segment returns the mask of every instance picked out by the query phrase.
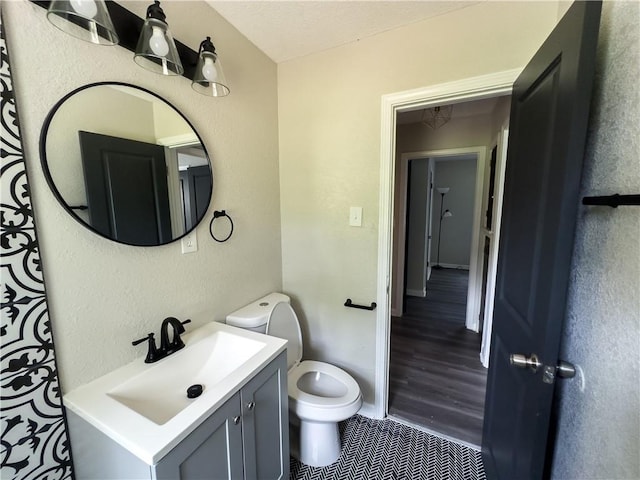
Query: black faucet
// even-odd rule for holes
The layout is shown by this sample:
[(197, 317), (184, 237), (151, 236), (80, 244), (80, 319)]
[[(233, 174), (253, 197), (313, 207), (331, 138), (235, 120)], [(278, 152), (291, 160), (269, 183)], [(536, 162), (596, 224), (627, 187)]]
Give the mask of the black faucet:
[[(190, 323), (190, 319), (186, 320), (182, 322), (173, 317), (168, 317), (163, 320), (161, 327), (161, 341), (160, 350), (163, 356), (167, 356), (183, 348), (184, 344), (179, 335), (185, 332), (184, 324)], [(171, 342), (169, 339), (169, 328), (171, 325), (173, 332)]]
[[(145, 359), (145, 363), (153, 363), (179, 350), (185, 346), (179, 335), (185, 331), (184, 324), (191, 323), (190, 318), (182, 322), (173, 317), (168, 317), (162, 322), (161, 331), (161, 341), (160, 348), (157, 347), (153, 333), (149, 333), (146, 337), (133, 341), (132, 345), (137, 345), (148, 340), (148, 351)], [(173, 332), (171, 342), (169, 339), (169, 328), (171, 325)]]

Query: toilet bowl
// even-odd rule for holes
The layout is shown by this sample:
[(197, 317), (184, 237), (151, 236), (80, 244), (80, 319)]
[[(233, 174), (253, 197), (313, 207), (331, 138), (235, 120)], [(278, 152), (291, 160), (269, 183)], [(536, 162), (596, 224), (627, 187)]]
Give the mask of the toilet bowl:
[(337, 461), (340, 454), (340, 441), (338, 422), (345, 420), (355, 414), (362, 406), (362, 395), (358, 384), (347, 372), (333, 365), (323, 362), (309, 360), (301, 361), (302, 353), (302, 338), (298, 319), (290, 303), (289, 297), (280, 293), (272, 293), (227, 316), (227, 324), (256, 331), (288, 340), (287, 349), (289, 409), (293, 422), (299, 422), (299, 453), (292, 449), (292, 454), (305, 464), (316, 467), (325, 466)]

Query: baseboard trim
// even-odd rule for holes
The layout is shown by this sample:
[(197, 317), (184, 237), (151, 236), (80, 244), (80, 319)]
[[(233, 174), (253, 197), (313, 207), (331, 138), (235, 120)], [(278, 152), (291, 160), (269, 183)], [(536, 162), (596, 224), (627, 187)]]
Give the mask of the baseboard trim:
[[(440, 267), (445, 268), (454, 269), (469, 270), (470, 266), (469, 265), (451, 264), (446, 263), (442, 263), (441, 262)], [(435, 268), (437, 267), (433, 267), (431, 268)]]
[(383, 419), (383, 418), (376, 414), (376, 410), (374, 406), (374, 405), (367, 403), (363, 403), (361, 408), (360, 409), (357, 413), (362, 416), (372, 419), (379, 420)]

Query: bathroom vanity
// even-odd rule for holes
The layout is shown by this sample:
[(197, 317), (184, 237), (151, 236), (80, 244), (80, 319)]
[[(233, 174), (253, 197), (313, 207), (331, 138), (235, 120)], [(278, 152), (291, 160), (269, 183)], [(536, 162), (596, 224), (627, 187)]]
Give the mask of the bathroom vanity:
[[(289, 445), (287, 391), (286, 342), (213, 322), (185, 337), (186, 348), (150, 366), (140, 359), (75, 390), (64, 396), (72, 445), (72, 452), (76, 478), (179, 479), (286, 479), (289, 475)], [(204, 391), (198, 398), (186, 398), (185, 384), (203, 384)], [(238, 362), (233, 359), (236, 354), (243, 358)]]

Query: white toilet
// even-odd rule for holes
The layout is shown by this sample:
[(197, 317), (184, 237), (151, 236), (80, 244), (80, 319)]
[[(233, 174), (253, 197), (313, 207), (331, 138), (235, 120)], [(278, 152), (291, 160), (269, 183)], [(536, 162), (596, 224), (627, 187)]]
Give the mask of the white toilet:
[(358, 384), (346, 371), (327, 363), (307, 360), (301, 362), (302, 352), (302, 336), (297, 316), (291, 306), (289, 297), (280, 293), (272, 293), (234, 312), (227, 316), (227, 324), (271, 335), (288, 340), (287, 350), (289, 411), (292, 423), (299, 419), (300, 428), (298, 456), (292, 448), (292, 453), (304, 464), (316, 467), (325, 466), (337, 461), (341, 451), (338, 423), (354, 415), (362, 406), (362, 395)]

